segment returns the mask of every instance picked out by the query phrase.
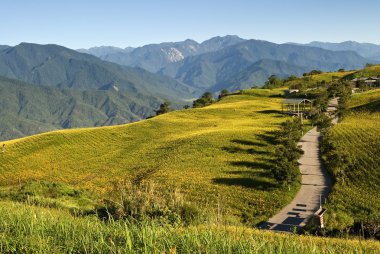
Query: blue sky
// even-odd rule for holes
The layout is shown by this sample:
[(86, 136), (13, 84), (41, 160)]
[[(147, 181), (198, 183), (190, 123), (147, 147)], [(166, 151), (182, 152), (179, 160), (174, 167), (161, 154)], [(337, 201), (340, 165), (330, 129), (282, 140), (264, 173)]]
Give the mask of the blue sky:
[(180, 41), (189, 38), (194, 39), (200, 42), (214, 36), (232, 34), (248, 39), (261, 39), (278, 43), (291, 42), (297, 42), (304, 43), (316, 40), (321, 41), (339, 42), (347, 40), (380, 44), (380, 0), (236, 0), (114, 0), (0, 0), (0, 45), (16, 45), (22, 42), (30, 42), (43, 44), (52, 43), (74, 48), (86, 48), (94, 46), (107, 45), (122, 47), (131, 46), (135, 47), (151, 43), (157, 43), (167, 41)]

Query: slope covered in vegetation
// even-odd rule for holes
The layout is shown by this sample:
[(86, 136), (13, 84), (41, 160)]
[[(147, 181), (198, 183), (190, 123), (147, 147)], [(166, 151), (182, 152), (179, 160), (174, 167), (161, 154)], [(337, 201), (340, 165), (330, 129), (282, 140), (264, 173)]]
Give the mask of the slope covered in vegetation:
[(255, 230), (242, 227), (216, 225), (190, 227), (184, 228), (180, 227), (164, 226), (148, 222), (113, 221), (105, 223), (93, 216), (81, 217), (73, 217), (68, 212), (6, 202), (0, 202), (0, 226), (1, 230), (0, 249), (1, 253), (292, 253), (379, 253), (380, 243), (376, 241), (369, 241), (334, 239), (286, 234), (279, 234)]
[(333, 175), (336, 181), (332, 192), (329, 197), (328, 208), (327, 227), (331, 230), (352, 231), (350, 230), (361, 231), (365, 234), (374, 237), (380, 238), (380, 233), (379, 229), (380, 223), (380, 182), (380, 124), (380, 90), (372, 90), (364, 93), (353, 95), (349, 103), (350, 108), (348, 112), (341, 123), (333, 127), (332, 132), (327, 136), (329, 149), (325, 156), (328, 168)]
[(169, 113), (140, 122), (119, 126), (98, 128), (66, 130), (43, 134), (6, 142), (6, 151), (0, 158), (0, 184), (6, 190), (19, 191), (18, 185), (38, 181), (63, 183), (74, 188), (84, 190), (94, 196), (94, 200), (106, 197), (114, 188), (115, 184), (126, 180), (134, 182), (143, 180), (152, 181), (162, 190), (176, 190), (182, 193), (185, 199), (203, 210), (210, 211), (225, 215), (226, 220), (241, 221), (254, 225), (264, 220), (289, 202), (297, 189), (297, 184), (290, 187), (280, 185), (272, 176), (270, 169), (276, 156), (274, 150), (275, 138), (273, 133), (286, 118), (277, 112), (281, 107), (281, 98), (275, 97), (281, 94), (281, 90), (253, 90), (240, 94), (227, 96), (219, 102), (204, 108), (184, 110)]

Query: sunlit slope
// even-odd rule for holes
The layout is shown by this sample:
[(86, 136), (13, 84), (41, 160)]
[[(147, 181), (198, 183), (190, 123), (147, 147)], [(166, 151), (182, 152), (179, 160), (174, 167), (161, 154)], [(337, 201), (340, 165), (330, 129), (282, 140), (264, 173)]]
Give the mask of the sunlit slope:
[(342, 122), (333, 127), (333, 131), (331, 139), (335, 147), (337, 156), (333, 156), (334, 160), (341, 161), (339, 168), (336, 168), (333, 173), (337, 181), (329, 197), (330, 201), (328, 206), (330, 210), (328, 213), (329, 217), (327, 221), (328, 227), (340, 229), (361, 225), (365, 227), (370, 224), (376, 224), (375, 221), (379, 221), (380, 215), (380, 137), (380, 90), (374, 90), (359, 94), (353, 95), (350, 101), (350, 108), (349, 112)]
[(125, 178), (148, 177), (163, 187), (177, 188), (184, 193), (186, 197), (200, 205), (220, 206), (227, 211), (237, 215), (247, 213), (256, 223), (272, 214), (290, 200), (296, 188), (286, 189), (277, 185), (270, 173), (271, 164), (275, 158), (273, 147), (273, 132), (286, 118), (275, 111), (281, 109), (281, 98), (272, 97), (282, 92), (269, 90), (265, 93), (252, 91), (242, 95), (232, 95), (208, 107), (173, 112), (140, 122), (121, 126), (58, 131), (6, 142), (6, 151), (0, 158), (0, 185), (7, 186), (37, 180), (64, 182), (71, 185), (96, 191), (101, 196), (112, 187), (112, 183)]

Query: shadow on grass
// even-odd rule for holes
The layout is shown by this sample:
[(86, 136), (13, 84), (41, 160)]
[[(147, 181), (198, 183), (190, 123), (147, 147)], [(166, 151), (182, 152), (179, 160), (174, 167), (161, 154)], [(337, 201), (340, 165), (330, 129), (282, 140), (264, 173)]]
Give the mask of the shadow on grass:
[(251, 178), (258, 177), (265, 177), (270, 178), (272, 177), (272, 173), (268, 170), (268, 171), (234, 171), (225, 171), (224, 173), (232, 175), (242, 176)]
[(265, 155), (269, 155), (272, 153), (268, 151), (257, 150), (252, 148), (250, 148), (246, 149), (235, 146), (232, 146), (228, 147), (223, 147), (222, 150), (223, 150), (230, 153), (236, 153), (253, 154)]
[(277, 187), (277, 185), (269, 182), (251, 178), (245, 177), (240, 177), (238, 178), (215, 178), (214, 177), (213, 182), (217, 184), (221, 184), (229, 186), (238, 186), (260, 190), (269, 190), (273, 189)]
[(278, 145), (279, 143), (278, 139), (277, 138), (277, 132), (275, 131), (271, 131), (261, 134), (256, 134), (255, 137), (259, 140), (261, 140), (272, 145)]
[[(260, 111), (256, 111), (256, 113), (265, 114), (281, 114), (283, 113), (279, 110), (262, 110)], [(281, 116), (282, 118), (282, 115)]]
[(231, 142), (236, 144), (252, 146), (265, 147), (268, 145), (260, 142), (245, 140), (237, 139), (233, 139), (235, 140), (231, 140)]
[(245, 167), (255, 169), (265, 169), (269, 170), (272, 166), (272, 162), (273, 161), (269, 160), (264, 162), (248, 161), (234, 161), (229, 163), (234, 166)]

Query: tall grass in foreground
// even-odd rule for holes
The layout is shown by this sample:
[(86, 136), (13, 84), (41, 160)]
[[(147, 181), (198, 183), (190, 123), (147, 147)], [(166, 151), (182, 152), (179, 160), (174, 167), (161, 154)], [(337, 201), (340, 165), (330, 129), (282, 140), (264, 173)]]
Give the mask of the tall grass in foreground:
[(151, 222), (112, 221), (108, 223), (103, 222), (95, 217), (78, 218), (61, 211), (50, 209), (34, 207), (10, 202), (0, 202), (0, 253), (7, 253), (138, 253), (380, 253), (380, 242), (319, 238), (307, 236), (299, 236), (288, 234), (278, 234), (270, 232), (264, 232), (240, 227), (206, 226), (183, 228), (176, 228), (168, 226), (158, 226)]

